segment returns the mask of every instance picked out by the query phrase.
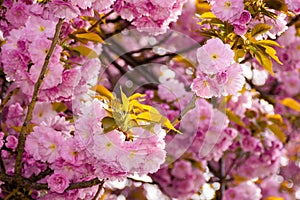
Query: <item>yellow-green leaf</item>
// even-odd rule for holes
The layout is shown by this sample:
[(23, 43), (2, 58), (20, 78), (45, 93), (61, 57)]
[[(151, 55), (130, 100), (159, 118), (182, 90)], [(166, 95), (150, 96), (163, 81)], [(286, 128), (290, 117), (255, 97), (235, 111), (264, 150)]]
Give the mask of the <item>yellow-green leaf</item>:
[(113, 130), (118, 128), (118, 126), (115, 120), (113, 119), (115, 118), (108, 117), (104, 117), (102, 120), (102, 128), (104, 129), (104, 133), (107, 133)]
[(60, 102), (54, 102), (52, 105), (53, 110), (55, 110), (57, 112), (65, 112), (68, 108), (64, 103)]
[(274, 48), (268, 46), (264, 46), (265, 50), (266, 53), (278, 63), (282, 65), (283, 64), (276, 55), (277, 52), (276, 51)]
[(79, 45), (81, 46), (76, 46), (71, 48), (71, 50), (74, 50), (78, 52), (82, 55), (90, 59), (95, 58), (99, 57), (98, 56), (97, 53), (93, 50), (85, 46), (83, 46)]
[(277, 137), (281, 142), (285, 143), (286, 139), (287, 139), (286, 135), (281, 129), (278, 125), (274, 124), (270, 124), (272, 125), (268, 125), (268, 127)]
[(280, 103), (286, 106), (287, 107), (288, 107), (298, 112), (300, 112), (300, 103), (295, 100), (291, 98), (286, 98), (282, 100), (281, 99)]
[(145, 99), (143, 98), (147, 96), (144, 94), (136, 93), (134, 94), (128, 98), (130, 102), (131, 100), (132, 102), (132, 100), (140, 98), (141, 99), (138, 101), (143, 101)]
[(172, 130), (178, 133), (182, 133), (181, 132), (177, 130), (167, 118), (158, 113), (148, 112), (143, 112), (137, 116), (137, 119), (143, 120), (145, 121), (158, 123), (162, 124), (162, 125), (170, 130)]
[(284, 198), (280, 197), (271, 196), (264, 198), (264, 200), (284, 200)]
[(85, 39), (89, 41), (104, 43), (105, 43), (103, 39), (97, 34), (92, 32), (88, 32), (90, 33), (82, 33), (74, 35), (76, 36), (76, 37), (81, 39)]
[(121, 87), (120, 88), (121, 96), (123, 107), (123, 109), (127, 114), (129, 110), (130, 105), (129, 107), (129, 101), (127, 97), (123, 92)]
[(106, 98), (111, 99), (113, 98), (113, 94), (106, 88), (102, 85), (97, 85), (91, 88), (91, 89), (95, 91), (99, 94), (106, 97)]
[(266, 32), (272, 28), (273, 27), (266, 24), (262, 23), (255, 25), (251, 32), (251, 36), (253, 37), (257, 36)]
[(255, 57), (262, 66), (272, 75), (274, 75), (273, 69), (272, 66), (272, 62), (271, 60), (264, 52), (260, 51), (256, 51), (255, 53), (254, 51)]
[(259, 40), (254, 43), (266, 46), (279, 46), (277, 47), (281, 46), (275, 41), (271, 40)]
[(231, 121), (241, 126), (245, 127), (245, 126), (244, 122), (240, 119), (241, 118), (234, 113), (234, 112), (229, 109), (226, 109), (226, 114), (230, 121)]
[(245, 53), (244, 49), (236, 49), (234, 50), (235, 54), (235, 58), (234, 56), (235, 61), (238, 61), (239, 58), (244, 58), (245, 54), (246, 56), (246, 51)]
[(250, 180), (247, 178), (242, 176), (236, 175), (238, 174), (233, 174), (233, 177), (236, 183), (240, 184), (241, 183)]
[(266, 116), (269, 121), (271, 121), (276, 124), (282, 124), (283, 122), (282, 116), (278, 114), (269, 114)]
[(201, 18), (210, 18), (208, 19), (212, 18), (216, 18), (216, 16), (211, 12), (206, 12), (200, 15)]

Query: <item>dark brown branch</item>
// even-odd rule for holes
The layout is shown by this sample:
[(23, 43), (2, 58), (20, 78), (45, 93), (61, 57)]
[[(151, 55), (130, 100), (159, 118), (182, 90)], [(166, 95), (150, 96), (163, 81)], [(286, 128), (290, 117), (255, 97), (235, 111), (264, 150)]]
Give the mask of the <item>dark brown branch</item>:
[(113, 13), (114, 12), (112, 9), (111, 11), (104, 15), (105, 16), (99, 17), (101, 18), (90, 27), (89, 26), (88, 31), (90, 31), (94, 29), (103, 22), (103, 20)]
[(0, 116), (2, 113), (2, 111), (4, 107), (10, 99), (11, 97), (17, 93), (18, 93), (19, 89), (20, 88), (17, 88), (13, 90), (7, 94), (7, 95), (2, 102), (0, 108)]
[(287, 26), (289, 26), (289, 27), (293, 25), (298, 22), (300, 18), (300, 14), (297, 15), (293, 18), (291, 20), (288, 24), (287, 22)]
[(101, 184), (105, 184), (104, 183), (105, 180), (100, 180), (97, 178), (93, 178), (95, 179), (92, 179), (88, 181), (86, 181), (75, 183), (70, 184), (70, 186), (65, 190), (71, 190), (75, 189), (86, 188)]
[(41, 172), (37, 175), (35, 175), (33, 174), (28, 180), (31, 182), (36, 182), (40, 180), (53, 173), (53, 170), (50, 168), (48, 166), (46, 170)]
[(105, 182), (104, 179), (98, 187), (98, 189), (93, 199), (91, 200), (97, 200), (98, 197), (102, 189)]
[(15, 177), (17, 182), (20, 182), (21, 178), (22, 164), (22, 156), (23, 156), (26, 137), (28, 133), (28, 126), (32, 118), (32, 113), (36, 103), (38, 94), (43, 80), (45, 76), (50, 59), (53, 53), (55, 47), (58, 41), (61, 28), (62, 27), (63, 19), (59, 19), (59, 20), (56, 26), (56, 31), (49, 50), (47, 54), (43, 65), (38, 79), (34, 86), (34, 90), (31, 102), (29, 103), (27, 113), (23, 124), (20, 133), (18, 141), (16, 161), (15, 168)]

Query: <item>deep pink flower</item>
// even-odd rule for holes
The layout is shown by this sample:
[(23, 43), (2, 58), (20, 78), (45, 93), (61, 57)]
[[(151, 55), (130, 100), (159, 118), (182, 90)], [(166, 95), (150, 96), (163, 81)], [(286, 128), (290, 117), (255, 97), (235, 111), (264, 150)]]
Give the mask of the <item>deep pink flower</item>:
[(8, 137), (7, 135), (5, 146), (8, 148), (15, 150), (18, 144), (18, 140), (15, 136), (11, 135), (9, 135)]
[(244, 10), (240, 15), (239, 19), (238, 20), (239, 23), (243, 25), (244, 25), (250, 22), (251, 18), (252, 18), (251, 14), (248, 10)]
[(50, 191), (58, 193), (62, 193), (64, 192), (66, 188), (68, 188), (70, 182), (68, 178), (65, 175), (61, 174), (53, 173), (47, 180), (48, 186), (50, 189)]
[(10, 23), (13, 26), (18, 28), (24, 25), (26, 21), (29, 16), (28, 5), (20, 1), (16, 1), (18, 2), (14, 2), (12, 7), (8, 10), (6, 14), (6, 18)]

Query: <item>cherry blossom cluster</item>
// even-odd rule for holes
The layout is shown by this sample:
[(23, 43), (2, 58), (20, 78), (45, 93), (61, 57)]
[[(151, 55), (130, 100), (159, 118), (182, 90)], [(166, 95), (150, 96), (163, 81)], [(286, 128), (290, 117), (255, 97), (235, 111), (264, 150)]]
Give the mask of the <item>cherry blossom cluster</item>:
[(197, 58), (198, 62), (197, 71), (197, 77), (193, 81), (191, 88), (198, 96), (206, 98), (210, 98), (214, 96), (218, 97), (237, 93), (240, 89), (241, 90), (245, 82), (240, 65), (234, 62), (234, 52), (230, 48), (229, 44), (225, 44), (218, 38), (214, 38), (207, 41), (207, 43), (197, 50)]
[(181, 13), (182, 8), (186, 0), (173, 0), (169, 1), (165, 0), (164, 1), (152, 0), (137, 0), (139, 1), (131, 0), (117, 0), (114, 5), (114, 10), (123, 18), (130, 21), (133, 21), (132, 25), (136, 26), (137, 30), (149, 32), (155, 34), (164, 33), (168, 28), (170, 23), (177, 21), (178, 17)]
[(175, 198), (180, 199), (185, 199), (190, 198), (193, 194), (197, 192), (197, 188), (198, 188), (205, 183), (204, 173), (198, 168), (193, 166), (191, 162), (184, 160), (179, 160), (174, 163), (172, 167), (168, 168), (167, 166), (160, 168), (158, 172), (153, 175), (152, 178), (159, 183), (163, 190), (169, 195)]
[[(1, 4), (0, 21), (0, 199), (66, 199), (70, 200), (97, 199), (215, 199), (219, 200), (240, 199), (292, 200), (300, 198), (299, 132), (300, 92), (300, 50), (299, 27), (300, 1), (276, 1), (224, 0), (195, 1), (191, 0), (52, 0), (25, 0), (17, 1), (5, 0)], [(142, 37), (135, 38), (127, 28), (135, 28)], [(161, 67), (147, 66), (153, 62)], [(132, 85), (140, 87), (133, 92)], [(121, 40), (110, 36), (123, 36)], [(120, 88), (120, 99), (116, 90)], [(131, 72), (139, 74), (130, 77)], [(131, 92), (131, 97), (124, 95)]]

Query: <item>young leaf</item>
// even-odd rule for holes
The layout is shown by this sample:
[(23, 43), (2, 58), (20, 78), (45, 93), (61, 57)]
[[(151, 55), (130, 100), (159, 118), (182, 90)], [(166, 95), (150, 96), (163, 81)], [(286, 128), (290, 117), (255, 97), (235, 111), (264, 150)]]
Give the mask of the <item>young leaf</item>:
[(260, 64), (272, 75), (274, 75), (273, 69), (272, 66), (272, 62), (270, 58), (269, 58), (267, 54), (266, 54), (261, 50), (257, 49), (259, 50), (254, 49), (256, 50), (251, 49), (253, 52), (255, 56), (255, 57)]
[(272, 125), (268, 125), (268, 127), (274, 134), (275, 135), (276, 135), (281, 142), (285, 143), (285, 142), (287, 138), (285, 134), (278, 125), (274, 124), (270, 124)]
[(97, 34), (92, 32), (88, 32), (90, 33), (82, 33), (74, 35), (76, 36), (76, 37), (81, 39), (85, 39), (89, 41), (104, 43), (106, 42)]
[(91, 88), (91, 89), (95, 91), (99, 94), (106, 97), (107, 98), (111, 100), (113, 98), (113, 94), (107, 89), (103, 86), (98, 84), (98, 85), (95, 86)]
[(217, 17), (211, 12), (206, 12), (204, 13), (201, 15), (200, 14), (200, 18), (204, 18), (202, 19), (206, 18), (210, 19), (215, 18)]
[(123, 109), (127, 115), (128, 111), (129, 113), (129, 103), (130, 103), (127, 97), (123, 92), (121, 87), (120, 86), (121, 97), (122, 101)]
[(245, 127), (245, 125), (243, 121), (241, 120), (239, 116), (235, 115), (235, 113), (229, 109), (226, 109), (226, 115), (228, 116), (229, 120), (241, 126)]
[(291, 98), (286, 98), (282, 100), (281, 99), (280, 103), (286, 106), (287, 107), (288, 107), (298, 112), (300, 112), (300, 103), (295, 100)]
[(82, 55), (90, 59), (95, 58), (99, 57), (98, 56), (96, 52), (89, 48), (85, 46), (77, 46), (73, 47), (70, 49), (78, 52)]
[(265, 46), (279, 46), (277, 47), (281, 46), (275, 41), (271, 40), (259, 40), (254, 42), (256, 43), (254, 44), (257, 44)]
[(266, 51), (266, 53), (278, 63), (282, 65), (283, 64), (276, 55), (276, 53), (277, 53), (275, 49), (271, 47), (265, 47)]
[(266, 32), (272, 28), (273, 27), (266, 24), (262, 23), (255, 25), (251, 32), (251, 36), (253, 37), (257, 36)]
[(118, 126), (115, 120), (113, 119), (115, 118), (108, 117), (104, 117), (102, 120), (102, 128), (104, 129), (104, 133), (107, 133), (113, 130), (118, 128)]
[(284, 200), (284, 198), (280, 197), (270, 196), (263, 199), (264, 200)]
[(64, 103), (60, 102), (54, 102), (52, 105), (53, 110), (54, 110), (59, 113), (60, 112), (65, 112), (68, 108)]

